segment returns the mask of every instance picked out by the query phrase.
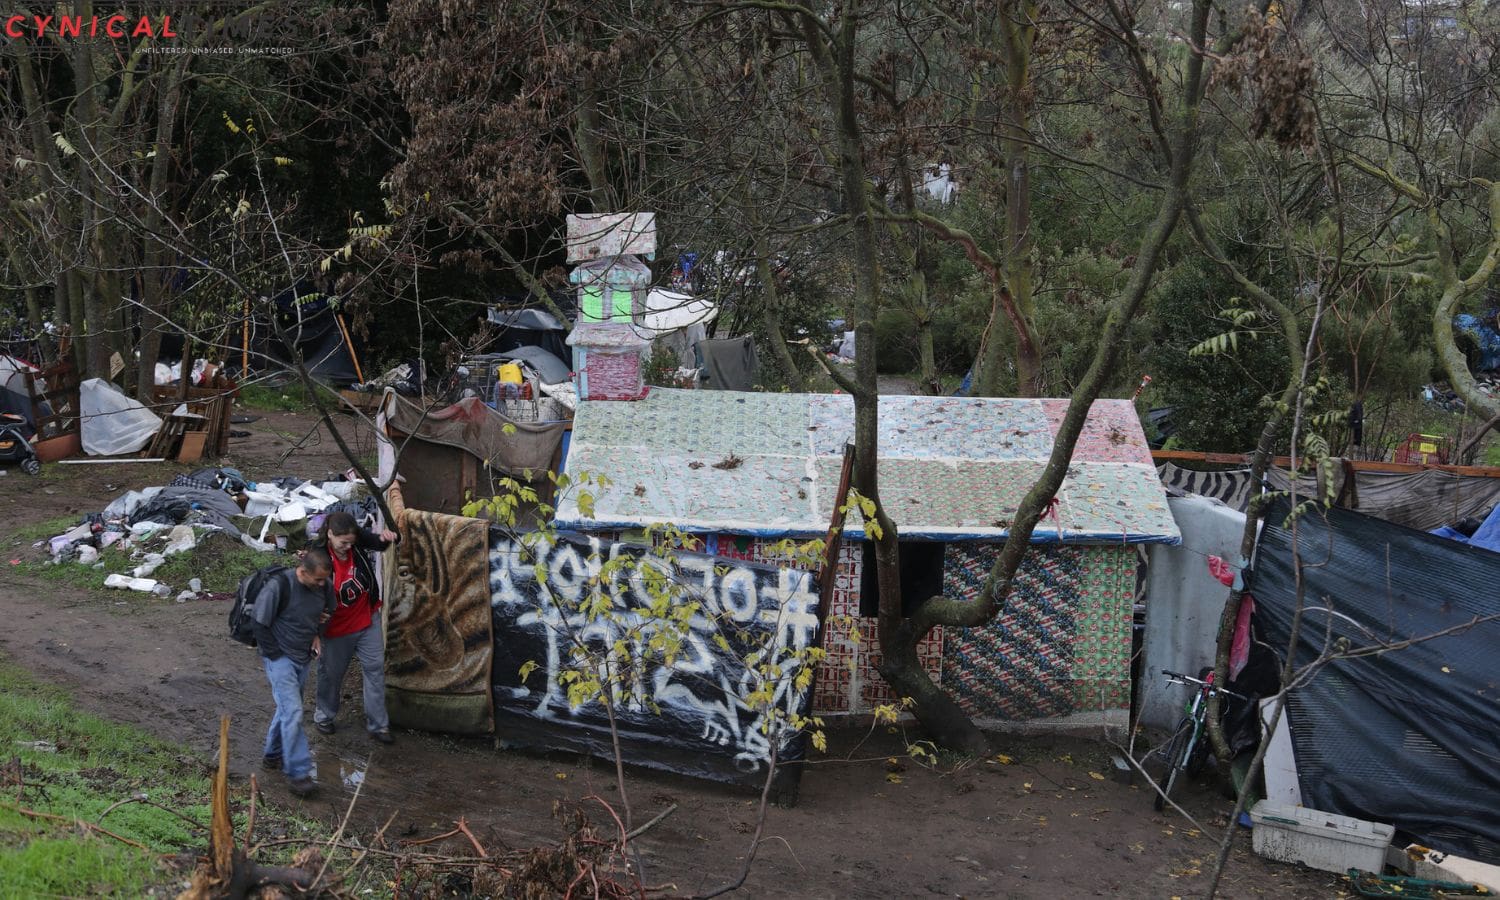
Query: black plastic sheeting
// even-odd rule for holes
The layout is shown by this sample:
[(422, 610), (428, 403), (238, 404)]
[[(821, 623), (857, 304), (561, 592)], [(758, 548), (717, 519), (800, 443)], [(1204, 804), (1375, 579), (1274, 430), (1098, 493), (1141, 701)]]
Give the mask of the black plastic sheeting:
[(712, 390), (729, 390), (748, 391), (753, 389), (758, 370), (758, 360), (753, 338), (746, 336), (731, 338), (703, 340), (698, 342), (695, 348), (699, 366), (703, 370), (702, 388)]
[[(311, 286), (300, 285), (296, 291), (285, 291), (275, 298), (274, 309), (284, 333), (295, 342), (309, 373), (320, 381), (337, 387), (361, 381), (355, 359), (358, 349), (350, 345), (332, 307), (323, 299), (297, 304), (294, 297), (310, 295)], [(250, 360), (253, 369), (285, 369), (290, 367), (293, 355), (289, 346), (278, 339), (274, 327), (261, 317), (251, 321)]]
[[(1500, 863), (1500, 622), (1490, 621), (1463, 628), (1474, 619), (1500, 614), (1500, 555), (1337, 508), (1307, 512), (1297, 519), (1295, 540), (1301, 560), (1304, 608), (1295, 658), (1299, 668), (1313, 662), (1325, 648), (1389, 646), (1455, 628), (1459, 631), (1381, 653), (1330, 661), (1288, 696), (1287, 707), (1304, 805), (1311, 808), (1396, 825), (1399, 834), (1429, 847), (1492, 863)], [(1256, 623), (1264, 641), (1284, 655), (1297, 602), (1288, 501), (1282, 497), (1267, 513), (1250, 585), (1257, 602)]]
[[(796, 647), (818, 646), (817, 588), (809, 573), (724, 557), (677, 552), (673, 580), (688, 586), (703, 611), (693, 618), (688, 639), (673, 666), (635, 656), (635, 701), (616, 704), (622, 761), (701, 778), (758, 787), (763, 786), (772, 750), (760, 711), (747, 707), (742, 698), (753, 688), (742, 659), (751, 650), (777, 640)], [(556, 677), (574, 664), (569, 659), (570, 640), (581, 640), (600, 653), (630, 638), (624, 628), (604, 618), (589, 623), (553, 604), (549, 591), (565, 598), (583, 591), (600, 576), (601, 562), (622, 554), (639, 560), (647, 551), (643, 547), (593, 538), (561, 539), (532, 553), (497, 529), (492, 529), (490, 559), (494, 651), (491, 673), (497, 737), (506, 743), (568, 750), (613, 759), (608, 711), (596, 700), (572, 708)], [(806, 734), (798, 732), (779, 748), (772, 790), (785, 800), (795, 796), (806, 751)], [(651, 602), (640, 571), (603, 577), (612, 588), (616, 621), (634, 622), (632, 611)], [(775, 694), (775, 705), (786, 712), (809, 716), (813, 686), (797, 689), (788, 670)], [(539, 564), (548, 570), (547, 586), (540, 586), (534, 574)], [(521, 669), (533, 665), (535, 669), (523, 680)]]

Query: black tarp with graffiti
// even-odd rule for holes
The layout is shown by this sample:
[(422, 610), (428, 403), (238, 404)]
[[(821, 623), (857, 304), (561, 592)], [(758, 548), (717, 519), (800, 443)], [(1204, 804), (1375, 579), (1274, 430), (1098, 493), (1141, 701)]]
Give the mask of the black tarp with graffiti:
[[(1433, 848), (1491, 862), (1500, 862), (1500, 690), (1495, 650), (1500, 644), (1500, 621), (1485, 620), (1500, 613), (1500, 555), (1341, 509), (1311, 510), (1297, 520), (1295, 542), (1301, 562), (1302, 619), (1296, 660), (1300, 667), (1312, 664), (1327, 650), (1342, 656), (1313, 669), (1312, 678), (1289, 694), (1288, 712), (1303, 803), (1311, 808), (1394, 825), (1400, 834)], [(1268, 509), (1251, 581), (1260, 636), (1271, 648), (1284, 653), (1299, 595), (1287, 501), (1283, 498)]]
[[(596, 701), (573, 705), (557, 675), (579, 664), (568, 655), (578, 640), (597, 654), (611, 654), (616, 671), (628, 672), (629, 696), (614, 705), (624, 762), (729, 782), (760, 785), (773, 754), (765, 712), (745, 703), (757, 684), (743, 660), (758, 647), (770, 648), (785, 660), (796, 650), (819, 646), (818, 596), (814, 579), (804, 571), (693, 553), (676, 553), (669, 567), (643, 547), (593, 538), (563, 539), (534, 548), (493, 528), (490, 549), (490, 584), (495, 649), (492, 676), (497, 736), (507, 743), (573, 750), (612, 758), (610, 726), (605, 705)], [(632, 629), (653, 596), (647, 569), (668, 573), (683, 601), (700, 603), (703, 611), (692, 618), (681, 649), (669, 666), (651, 651), (632, 645), (650, 637)], [(797, 665), (791, 664), (774, 683), (773, 706), (784, 714), (810, 715), (811, 683), (796, 684)], [(780, 743), (775, 791), (794, 792), (805, 750), (806, 735), (796, 732)], [(577, 612), (576, 602), (597, 590), (607, 590), (611, 601), (610, 616), (592, 616)], [(626, 562), (615, 570), (606, 561), (625, 556)], [(545, 568), (545, 586), (536, 577)]]

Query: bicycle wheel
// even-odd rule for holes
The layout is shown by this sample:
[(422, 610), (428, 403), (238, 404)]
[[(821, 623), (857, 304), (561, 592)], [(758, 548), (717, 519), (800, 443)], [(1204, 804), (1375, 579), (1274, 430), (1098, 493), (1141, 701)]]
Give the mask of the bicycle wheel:
[(1170, 793), (1180, 773), (1188, 763), (1187, 757), (1195, 730), (1195, 721), (1190, 717), (1185, 716), (1178, 725), (1166, 755), (1167, 766), (1158, 783), (1160, 790), (1153, 798), (1154, 809), (1159, 812), (1164, 810), (1166, 798)]

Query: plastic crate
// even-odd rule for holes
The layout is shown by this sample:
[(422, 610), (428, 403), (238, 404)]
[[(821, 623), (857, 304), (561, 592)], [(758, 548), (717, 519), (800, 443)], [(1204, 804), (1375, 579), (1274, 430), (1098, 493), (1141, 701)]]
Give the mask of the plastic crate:
[(1399, 463), (1425, 465), (1432, 464), (1446, 464), (1449, 460), (1451, 441), (1447, 436), (1411, 433), (1404, 443), (1395, 450), (1394, 461)]
[(1301, 863), (1311, 868), (1343, 874), (1350, 869), (1378, 872), (1384, 868), (1386, 850), (1394, 834), (1394, 826), (1298, 807), (1277, 805), (1261, 800), (1251, 811), (1253, 826), (1252, 844), (1256, 855), (1286, 863)]

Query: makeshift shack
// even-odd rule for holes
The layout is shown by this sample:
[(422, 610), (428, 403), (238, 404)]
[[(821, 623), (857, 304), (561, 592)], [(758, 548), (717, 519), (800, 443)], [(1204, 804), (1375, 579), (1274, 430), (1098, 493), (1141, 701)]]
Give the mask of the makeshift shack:
[[(988, 724), (1017, 727), (1091, 725), (1126, 726), (1130, 702), (1131, 622), (1137, 575), (1135, 543), (1177, 543), (1180, 539), (1134, 409), (1127, 400), (1096, 402), (1055, 507), (1034, 533), (1033, 545), (1002, 615), (982, 628), (934, 630), (918, 650), (925, 668), (974, 716)], [(848, 396), (656, 389), (635, 403), (584, 401), (575, 415), (567, 471), (610, 480), (585, 511), (572, 495), (560, 498), (557, 525), (612, 539), (653, 523), (668, 523), (700, 535), (704, 553), (749, 561), (762, 560), (775, 540), (825, 537), (832, 516), (844, 445), (853, 438), (853, 402)], [(887, 511), (901, 528), (904, 596), (975, 597), (1021, 500), (1044, 467), (1068, 400), (890, 396), (880, 398), (881, 492)], [(818, 672), (813, 708), (821, 715), (856, 714), (895, 699), (878, 674), (877, 599), (870, 548), (853, 518), (838, 563), (831, 613), (854, 621), (859, 640), (845, 618), (834, 619), (823, 641), (830, 660)]]
[(1292, 505), (1283, 497), (1270, 504), (1248, 582), (1256, 601), (1257, 637), (1279, 653), (1285, 653), (1294, 618), (1301, 622), (1294, 660), (1303, 676), (1288, 696), (1287, 711), (1302, 804), (1317, 810), (1395, 826), (1399, 835), (1427, 847), (1491, 863), (1500, 862), (1500, 708), (1496, 696), (1494, 649), (1500, 642), (1500, 553), (1399, 526), (1346, 510), (1303, 507), (1295, 523), (1287, 520)]
[[(644, 557), (646, 548), (598, 538), (569, 538), (536, 545), (482, 520), (409, 508), (401, 484), (394, 484), (386, 497), (403, 535), (387, 567), (387, 703), (394, 725), (462, 733), (493, 733), (508, 746), (529, 745), (613, 756), (610, 716), (598, 702), (570, 703), (557, 679), (575, 639), (598, 648), (614, 648), (627, 639), (637, 611), (650, 603), (650, 592), (637, 577), (598, 577), (604, 560)], [(752, 647), (779, 646), (799, 649), (817, 645), (817, 591), (811, 573), (737, 559), (680, 553), (669, 577), (732, 621), (695, 614), (678, 663), (668, 666), (659, 659), (635, 657), (630, 699), (613, 708), (624, 761), (727, 782), (760, 785), (774, 752), (779, 767), (775, 791), (794, 792), (807, 737), (783, 734), (776, 747), (765, 729), (767, 710), (746, 703), (752, 680), (742, 660)], [(575, 600), (586, 590), (609, 590), (611, 616), (585, 621), (552, 602), (555, 595)], [(811, 687), (796, 687), (796, 666), (787, 665), (773, 705), (786, 714), (808, 715)], [(549, 573), (545, 582), (536, 578), (538, 567)]]
[(569, 426), (566, 409), (557, 403), (551, 406), (560, 418), (549, 421), (520, 421), (501, 414), (477, 397), (469, 397), (445, 408), (427, 409), (391, 390), (386, 390), (377, 419), (383, 473), (398, 472), (405, 480), (405, 502), (412, 508), (437, 513), (460, 514), (466, 502), (502, 493), (499, 482), (506, 477), (532, 482), (545, 496), (551, 484), (545, 473), (559, 469), (563, 436)]

